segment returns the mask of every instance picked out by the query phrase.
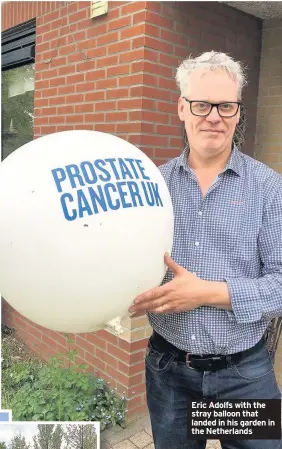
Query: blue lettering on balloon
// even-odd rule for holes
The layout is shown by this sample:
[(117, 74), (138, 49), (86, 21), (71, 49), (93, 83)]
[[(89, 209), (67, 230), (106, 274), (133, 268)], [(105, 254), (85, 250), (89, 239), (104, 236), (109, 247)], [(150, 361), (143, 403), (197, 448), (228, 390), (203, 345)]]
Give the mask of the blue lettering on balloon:
[(105, 166), (106, 164), (106, 162), (105, 161), (101, 159), (98, 159), (94, 161), (94, 163), (95, 167), (99, 169), (105, 176), (99, 175), (99, 179), (106, 182), (107, 180), (108, 182), (111, 178), (111, 176), (108, 170), (107, 170), (103, 167), (101, 167), (101, 165)]
[(128, 196), (128, 192), (125, 192), (121, 189), (127, 185), (127, 183), (125, 182), (119, 182), (118, 184), (117, 182), (117, 187), (120, 197), (123, 208), (133, 207), (132, 206), (132, 204), (125, 201), (125, 197)]
[(77, 213), (75, 209), (72, 210), (73, 214), (71, 216), (68, 212), (66, 204), (66, 199), (69, 199), (70, 202), (73, 202), (73, 198), (71, 194), (67, 193), (64, 193), (61, 197), (60, 199), (65, 218), (69, 221), (72, 221), (76, 219), (77, 217)]
[(138, 205), (136, 199), (137, 198), (140, 206), (144, 206), (139, 190), (137, 183), (133, 181), (128, 181), (127, 183), (131, 198), (132, 199), (133, 207), (137, 207)]
[(104, 212), (108, 211), (107, 210), (107, 206), (105, 200), (104, 194), (101, 186), (99, 184), (97, 187), (98, 194), (92, 187), (87, 188), (90, 194), (91, 200), (95, 214), (99, 213), (98, 206), (97, 208), (97, 204), (98, 202)]
[(69, 165), (67, 165), (66, 168), (67, 173), (72, 187), (75, 188), (77, 187), (75, 182), (73, 178), (77, 178), (79, 182), (80, 186), (85, 186), (85, 184), (81, 175), (80, 176), (79, 168), (77, 165), (73, 164)]
[(129, 162), (132, 169), (134, 173), (135, 178), (138, 179), (139, 179), (139, 174), (136, 169), (134, 165), (134, 163), (136, 160), (132, 158), (125, 158), (124, 160)]
[[(142, 160), (130, 158), (109, 158), (105, 160), (99, 159), (92, 161), (82, 161), (79, 166), (75, 164), (70, 164), (62, 168), (56, 168), (51, 171), (57, 190), (60, 194), (63, 190), (62, 186), (64, 181), (69, 180), (71, 187), (76, 190), (76, 199), (71, 193), (63, 193), (60, 199), (65, 219), (71, 221), (84, 217), (110, 210), (117, 210), (121, 208), (142, 207), (145, 205), (163, 207), (163, 203), (159, 191), (159, 184), (149, 181), (150, 177), (146, 175)], [(112, 178), (116, 178), (114, 182), (108, 182)], [(131, 179), (141, 179), (138, 183)], [(87, 189), (80, 188), (88, 185)], [(124, 178), (124, 182), (119, 180)], [(103, 183), (97, 185), (99, 181)], [(129, 177), (130, 181), (125, 180)]]
[(163, 207), (163, 204), (161, 198), (159, 194), (158, 185), (157, 183), (150, 182), (151, 187), (153, 195), (154, 195), (155, 201), (157, 206), (159, 206)]
[(120, 180), (120, 177), (118, 172), (114, 164), (115, 161), (116, 163), (116, 159), (114, 158), (109, 158), (104, 160), (107, 162), (109, 162), (114, 173), (116, 179), (119, 180)]
[(120, 202), (117, 198), (115, 204), (113, 204), (111, 194), (110, 196), (109, 189), (112, 189), (114, 193), (115, 191), (116, 193), (117, 189), (115, 185), (111, 183), (106, 183), (104, 187), (106, 196), (107, 198), (108, 204), (111, 210), (116, 210), (120, 208)]
[(141, 185), (142, 185), (146, 200), (146, 201), (149, 206), (154, 206), (155, 204), (155, 200), (152, 191), (148, 188), (149, 184), (148, 181), (146, 184), (143, 180), (141, 183)]
[(125, 178), (129, 177), (129, 179), (134, 179), (134, 177), (131, 172), (127, 165), (122, 158), (118, 158), (119, 163), (121, 171), (122, 179), (127, 179)]
[(150, 177), (145, 174), (145, 169), (142, 164), (142, 160), (137, 160), (136, 158), (136, 162), (143, 178), (143, 179), (150, 180)]
[(79, 216), (80, 218), (83, 217), (85, 211), (88, 215), (93, 215), (93, 213), (91, 210), (90, 206), (82, 189), (81, 189), (77, 191), (78, 206)]
[(55, 181), (58, 192), (62, 192), (62, 190), (61, 183), (66, 179), (66, 175), (65, 171), (61, 168), (56, 168), (52, 170), (51, 170), (54, 180)]
[[(93, 164), (87, 161), (85, 161), (80, 164), (80, 165), (85, 181), (89, 184), (95, 184), (97, 181), (97, 175), (93, 166)], [(90, 173), (90, 178), (89, 175), (87, 168), (89, 169)]]

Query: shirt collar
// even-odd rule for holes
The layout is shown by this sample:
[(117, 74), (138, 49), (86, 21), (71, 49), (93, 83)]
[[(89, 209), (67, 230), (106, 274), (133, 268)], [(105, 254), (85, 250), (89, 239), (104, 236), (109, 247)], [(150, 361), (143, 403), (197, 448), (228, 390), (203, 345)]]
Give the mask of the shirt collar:
[(183, 151), (178, 158), (176, 165), (176, 168), (180, 169), (180, 167), (182, 167), (186, 170), (190, 171), (190, 168), (188, 164), (189, 144), (188, 146), (187, 144)]
[(243, 175), (242, 174), (243, 168), (243, 159), (241, 151), (239, 150), (235, 144), (234, 145), (228, 163), (225, 168), (224, 171), (231, 170), (237, 174), (239, 176)]
[[(236, 146), (234, 143), (234, 145), (229, 160), (226, 166), (222, 172), (222, 173), (228, 170), (230, 170), (237, 174), (239, 176), (243, 175), (242, 174), (243, 166), (242, 155), (240, 151)], [(176, 166), (179, 170), (181, 166), (182, 167), (187, 171), (191, 173), (191, 169), (188, 163), (189, 145), (187, 145), (179, 157)]]

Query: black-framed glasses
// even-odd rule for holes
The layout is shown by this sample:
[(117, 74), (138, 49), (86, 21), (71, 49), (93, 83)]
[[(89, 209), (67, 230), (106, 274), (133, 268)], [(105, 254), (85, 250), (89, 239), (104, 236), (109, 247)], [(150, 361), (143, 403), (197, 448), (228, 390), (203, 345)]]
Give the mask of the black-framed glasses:
[(215, 106), (219, 115), (224, 118), (228, 118), (232, 117), (236, 115), (241, 104), (241, 102), (229, 102), (215, 103), (211, 103), (204, 101), (195, 100), (191, 101), (185, 97), (181, 97), (190, 104), (190, 109), (192, 114), (196, 116), (200, 116), (205, 117), (209, 115)]

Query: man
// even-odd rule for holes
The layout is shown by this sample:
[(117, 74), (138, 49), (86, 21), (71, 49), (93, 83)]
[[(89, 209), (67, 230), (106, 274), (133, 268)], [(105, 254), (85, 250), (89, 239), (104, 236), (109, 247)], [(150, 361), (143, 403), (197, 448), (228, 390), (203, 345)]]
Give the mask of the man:
[[(205, 449), (206, 441), (189, 440), (187, 436), (187, 399), (277, 399), (281, 397), (263, 335), (271, 319), (282, 315), (282, 177), (270, 168), (240, 152), (232, 142), (239, 119), (242, 88), (246, 82), (242, 65), (223, 53), (210, 52), (183, 62), (178, 69), (176, 77), (181, 93), (178, 103), (179, 119), (184, 122), (189, 144), (180, 157), (171, 160), (160, 168), (170, 190), (175, 216), (175, 233), (171, 257), (164, 255), (168, 269), (162, 285), (137, 297), (130, 312), (147, 312), (154, 331), (149, 343), (146, 360), (147, 399), (151, 418), (155, 449)], [(279, 440), (237, 440), (234, 435), (230, 440), (221, 442), (223, 449), (277, 449), (281, 447)]]

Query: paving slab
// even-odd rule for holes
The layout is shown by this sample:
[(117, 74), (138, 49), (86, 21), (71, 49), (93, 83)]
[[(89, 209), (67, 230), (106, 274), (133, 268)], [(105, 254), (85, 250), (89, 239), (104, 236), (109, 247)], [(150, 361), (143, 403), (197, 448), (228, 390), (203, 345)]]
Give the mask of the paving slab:
[(130, 439), (130, 441), (134, 443), (139, 449), (144, 449), (148, 444), (153, 442), (153, 440), (151, 436), (144, 430), (141, 430), (143, 431), (137, 433), (133, 436)]
[[(135, 421), (130, 422), (126, 428), (124, 429), (118, 426), (112, 428), (102, 432), (101, 437), (101, 449), (154, 449), (154, 446), (152, 437), (152, 433), (149, 415), (148, 415)], [(206, 449), (221, 449), (221, 445), (219, 440), (208, 440), (206, 447)]]
[(146, 428), (145, 426), (145, 431), (150, 435), (152, 436), (152, 429), (150, 423)]
[(130, 422), (125, 429), (121, 428), (120, 426), (116, 426), (102, 432), (101, 437), (101, 442), (106, 441), (112, 445), (116, 444), (133, 436), (137, 433), (141, 431), (145, 428), (150, 428), (150, 420), (148, 415), (137, 420)]
[(219, 440), (208, 440), (206, 447), (206, 449), (221, 449), (222, 447)]
[(125, 440), (113, 446), (113, 449), (136, 449), (136, 447), (133, 443), (128, 440)]

